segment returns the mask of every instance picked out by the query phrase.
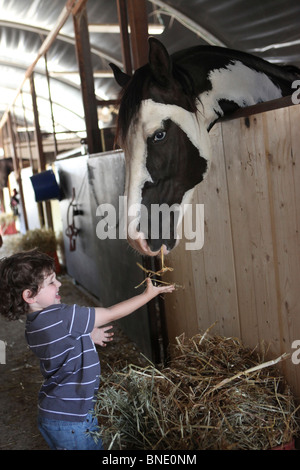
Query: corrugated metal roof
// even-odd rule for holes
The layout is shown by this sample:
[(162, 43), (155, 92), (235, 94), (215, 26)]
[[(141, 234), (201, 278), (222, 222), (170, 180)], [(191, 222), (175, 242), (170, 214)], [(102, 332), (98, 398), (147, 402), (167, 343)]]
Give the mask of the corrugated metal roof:
[[(149, 23), (160, 23), (164, 25), (164, 31), (159, 37), (171, 53), (184, 48), (205, 43), (218, 44), (256, 54), (274, 63), (294, 64), (300, 67), (300, 4), (299, 0), (222, 0), (147, 0)], [(3, 113), (21, 82), (26, 70), (33, 61), (43, 41), (56, 22), (65, 4), (65, 0), (0, 0), (0, 115)], [(74, 42), (73, 20), (69, 18), (47, 55), (48, 66), (51, 77), (51, 90), (54, 108), (54, 115), (58, 131), (69, 129), (78, 131), (84, 128), (83, 112)], [(95, 72), (104, 71), (111, 72), (108, 63), (112, 61), (121, 66), (122, 62), (120, 34), (116, 33), (90, 33), (93, 68)], [(118, 24), (117, 6), (115, 0), (87, 0), (87, 11), (89, 23), (98, 24)], [(35, 70), (36, 84), (42, 129), (51, 132), (52, 126), (48, 111), (49, 105), (47, 85), (45, 75), (44, 59), (40, 59)], [(112, 77), (100, 78), (95, 74), (95, 89), (97, 97), (101, 99), (116, 99), (119, 89)], [(27, 110), (29, 123), (30, 121), (31, 99), (28, 86), (24, 86), (23, 103)], [(23, 116), (22, 104), (19, 100), (15, 107), (15, 115)]]

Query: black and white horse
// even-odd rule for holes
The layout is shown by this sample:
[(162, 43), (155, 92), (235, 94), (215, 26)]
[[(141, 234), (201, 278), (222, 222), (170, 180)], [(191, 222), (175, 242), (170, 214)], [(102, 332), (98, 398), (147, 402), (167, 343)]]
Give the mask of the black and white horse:
[(199, 46), (180, 51), (170, 56), (164, 46), (157, 39), (149, 38), (149, 63), (135, 71), (132, 77), (124, 73), (116, 65), (111, 64), (117, 82), (123, 88), (121, 96), (118, 120), (118, 143), (124, 149), (126, 166), (126, 184), (125, 193), (127, 197), (128, 215), (128, 239), (130, 244), (141, 253), (145, 255), (156, 255), (162, 246), (166, 254), (176, 245), (176, 227), (171, 213), (167, 224), (171, 226), (168, 237), (164, 236), (164, 230), (160, 228), (156, 237), (151, 236), (152, 231), (151, 206), (166, 204), (170, 207), (174, 205), (184, 205), (190, 198), (196, 185), (203, 180), (208, 171), (211, 158), (209, 140), (209, 131), (219, 118), (239, 108), (271, 100), (292, 94), (292, 82), (300, 77), (299, 73), (291, 67), (280, 67), (243, 52), (212, 46)]

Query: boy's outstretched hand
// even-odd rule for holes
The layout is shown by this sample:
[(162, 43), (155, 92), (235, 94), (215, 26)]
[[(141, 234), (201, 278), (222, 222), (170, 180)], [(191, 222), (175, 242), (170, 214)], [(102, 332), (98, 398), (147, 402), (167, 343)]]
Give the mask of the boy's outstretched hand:
[(153, 285), (153, 284), (150, 278), (148, 277), (146, 280), (147, 283), (145, 293), (148, 295), (152, 298), (160, 294), (166, 293), (170, 293), (174, 291), (175, 290), (175, 286), (173, 284), (169, 285), (163, 285), (157, 286)]
[(114, 333), (113, 332), (109, 332), (113, 327), (111, 324), (110, 326), (106, 326), (98, 328), (94, 328), (91, 333), (91, 338), (95, 344), (100, 345), (98, 346), (106, 347), (108, 342), (112, 341)]

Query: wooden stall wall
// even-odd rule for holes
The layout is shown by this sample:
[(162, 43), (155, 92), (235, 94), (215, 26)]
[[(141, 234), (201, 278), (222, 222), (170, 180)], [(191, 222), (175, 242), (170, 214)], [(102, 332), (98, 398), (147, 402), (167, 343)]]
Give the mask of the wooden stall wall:
[[(300, 137), (300, 106), (291, 106), (217, 124), (211, 132), (213, 158), (210, 172), (205, 181), (198, 186), (193, 203), (204, 204), (205, 222), (205, 237), (203, 249), (195, 251), (185, 251), (185, 239), (166, 259), (166, 263), (174, 268), (173, 273), (168, 274), (168, 279), (186, 286), (166, 298), (166, 315), (170, 342), (184, 332), (188, 338), (217, 322), (212, 333), (240, 338), (246, 346), (255, 347), (263, 341), (269, 348), (266, 358), (275, 358), (284, 352), (293, 353), (292, 344), (294, 340), (300, 340)], [(287, 359), (281, 366), (296, 395), (300, 397), (300, 366)]]

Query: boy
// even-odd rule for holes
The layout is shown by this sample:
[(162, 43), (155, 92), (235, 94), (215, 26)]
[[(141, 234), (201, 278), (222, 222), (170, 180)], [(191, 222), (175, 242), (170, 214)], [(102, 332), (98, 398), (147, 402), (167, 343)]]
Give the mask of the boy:
[(128, 315), (142, 306), (159, 294), (174, 291), (174, 286), (155, 287), (148, 278), (146, 290), (141, 294), (108, 308), (88, 308), (75, 305), (69, 306), (61, 303), (59, 292), (61, 284), (56, 278), (53, 259), (37, 250), (31, 250), (13, 255), (0, 261), (0, 296), (1, 300), (0, 313), (11, 319), (17, 319), (23, 312), (27, 316), (26, 320), (25, 335), (30, 348), (40, 360), (40, 367), (45, 380), (39, 392), (38, 415), (39, 429), (51, 449), (86, 450), (103, 450), (101, 440), (95, 442), (90, 433), (97, 429), (97, 421), (93, 414), (93, 403), (99, 386), (100, 376), (100, 363), (94, 344), (100, 344), (110, 339), (109, 327), (99, 328)]

